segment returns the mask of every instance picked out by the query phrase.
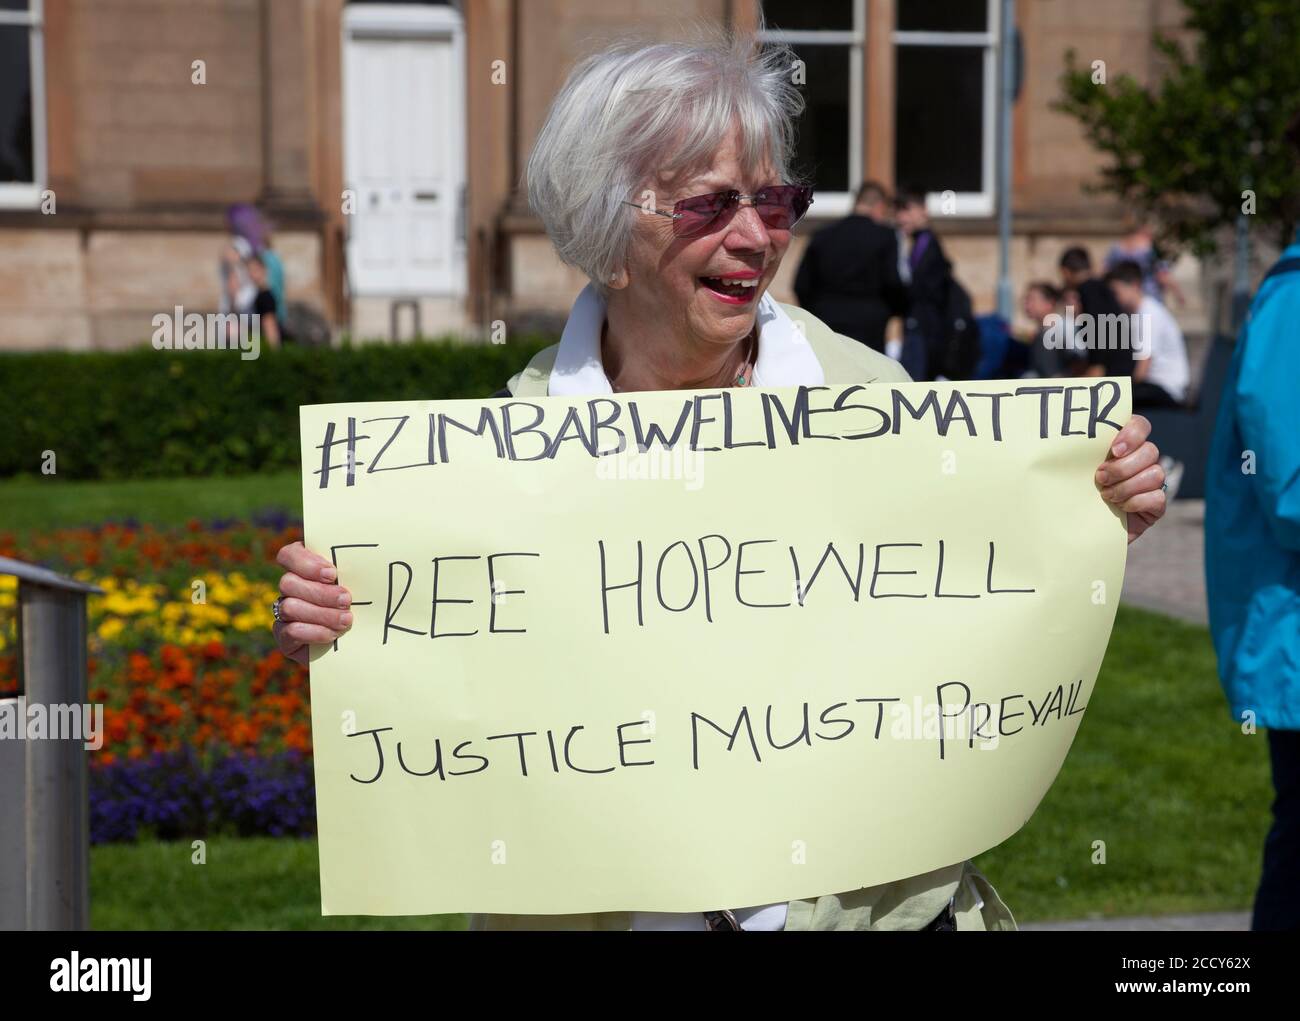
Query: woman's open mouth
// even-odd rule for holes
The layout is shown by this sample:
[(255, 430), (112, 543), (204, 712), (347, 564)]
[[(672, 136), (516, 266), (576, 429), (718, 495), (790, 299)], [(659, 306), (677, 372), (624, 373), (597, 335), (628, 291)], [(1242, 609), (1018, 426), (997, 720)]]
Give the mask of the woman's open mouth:
[(731, 304), (746, 304), (752, 301), (757, 293), (760, 276), (756, 275), (751, 278), (725, 277), (700, 277), (699, 281), (703, 287), (719, 300)]

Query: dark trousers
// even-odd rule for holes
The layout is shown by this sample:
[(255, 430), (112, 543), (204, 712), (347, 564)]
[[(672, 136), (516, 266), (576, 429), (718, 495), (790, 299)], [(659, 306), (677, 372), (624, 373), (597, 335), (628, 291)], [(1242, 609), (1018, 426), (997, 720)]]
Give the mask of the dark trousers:
[(1267, 733), (1275, 795), (1272, 807), (1274, 821), (1265, 841), (1262, 876), (1256, 897), (1252, 922), (1252, 930), (1300, 930), (1300, 731), (1269, 729)]
[(1156, 384), (1144, 381), (1132, 383), (1132, 404), (1133, 408), (1154, 407), (1181, 407), (1182, 405), (1165, 390)]
[(904, 331), (903, 342), (899, 361), (913, 381), (921, 382), (930, 380), (930, 354), (928, 340), (916, 330), (909, 328)]

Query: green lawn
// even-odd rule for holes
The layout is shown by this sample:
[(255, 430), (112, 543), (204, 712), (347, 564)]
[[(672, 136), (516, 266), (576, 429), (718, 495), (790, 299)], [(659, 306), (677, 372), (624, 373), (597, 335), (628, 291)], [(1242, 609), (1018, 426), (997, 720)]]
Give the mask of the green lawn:
[[(1121, 607), (1103, 669), (1075, 744), (1056, 783), (1031, 821), (1011, 839), (976, 859), (1020, 921), (1247, 908), (1254, 893), (1271, 796), (1265, 735), (1242, 735), (1228, 715), (1216, 678), (1208, 632), (1142, 611)], [(460, 917), (416, 919), (321, 919), (315, 844), (312, 840), (211, 840), (206, 865), (191, 865), (189, 843), (98, 847), (92, 850), (92, 920), (96, 928), (152, 928), (461, 927)], [(109, 517), (168, 522), (242, 515), (263, 507), (299, 511), (299, 480), (291, 474), (253, 478), (118, 483), (0, 482), (0, 529), (82, 524)], [(1105, 864), (1093, 864), (1095, 841), (1105, 841)]]
[[(1245, 736), (1230, 717), (1216, 677), (1214, 656), (1207, 630), (1122, 606), (1099, 678), (1078, 735), (1060, 775), (1030, 822), (1016, 835), (976, 860), (1020, 920), (1033, 920), (1238, 909), (1251, 906), (1272, 796), (1265, 732)], [(1092, 864), (1094, 840), (1105, 842), (1105, 864)]]
[(229, 478), (141, 480), (117, 482), (65, 481), (52, 478), (29, 478), (0, 481), (0, 530), (20, 531), (32, 528), (52, 528), (115, 520), (134, 519), (142, 523), (169, 524), (182, 523), (191, 518), (206, 520), (244, 516), (262, 509), (286, 510), (299, 517), (301, 513), (301, 481), (296, 472)]
[(96, 930), (321, 929), (408, 929), (439, 930), (464, 928), (466, 919), (462, 916), (390, 917), (321, 916), (317, 848), (315, 839), (269, 838), (215, 838), (206, 842), (206, 864), (193, 864), (194, 852), (189, 842), (147, 842), (131, 845), (102, 845), (91, 849), (91, 927)]

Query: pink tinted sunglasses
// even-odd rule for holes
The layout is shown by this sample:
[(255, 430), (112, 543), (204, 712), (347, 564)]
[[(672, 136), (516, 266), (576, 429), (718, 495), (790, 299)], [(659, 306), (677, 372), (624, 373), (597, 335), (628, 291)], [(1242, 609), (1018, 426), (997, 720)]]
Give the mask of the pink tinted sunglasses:
[(734, 189), (682, 199), (675, 204), (671, 212), (652, 208), (630, 201), (623, 203), (673, 220), (673, 235), (680, 238), (691, 237), (703, 233), (718, 223), (729, 219), (745, 200), (749, 200), (766, 226), (775, 230), (789, 230), (803, 217), (813, 202), (813, 190), (811, 186), (793, 185), (776, 185), (762, 188), (752, 195), (745, 195)]

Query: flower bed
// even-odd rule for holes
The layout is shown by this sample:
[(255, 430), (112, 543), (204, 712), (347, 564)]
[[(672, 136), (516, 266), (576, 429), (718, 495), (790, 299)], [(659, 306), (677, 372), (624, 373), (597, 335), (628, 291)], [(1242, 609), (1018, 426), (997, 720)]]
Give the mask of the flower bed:
[[(264, 515), (247, 522), (222, 521), (165, 529), (130, 522), (17, 536), (0, 532), (0, 554), (53, 568), (105, 589), (89, 600), (89, 701), (104, 706), (103, 745), (90, 753), (92, 841), (133, 840), (140, 836), (187, 837), (216, 832), (284, 835), (315, 831), (307, 673), (274, 649), (269, 630), (278, 572), (273, 556), (280, 546), (301, 537), (300, 525), (280, 515)], [(0, 575), (0, 696), (17, 691), (15, 643), (16, 579)]]

